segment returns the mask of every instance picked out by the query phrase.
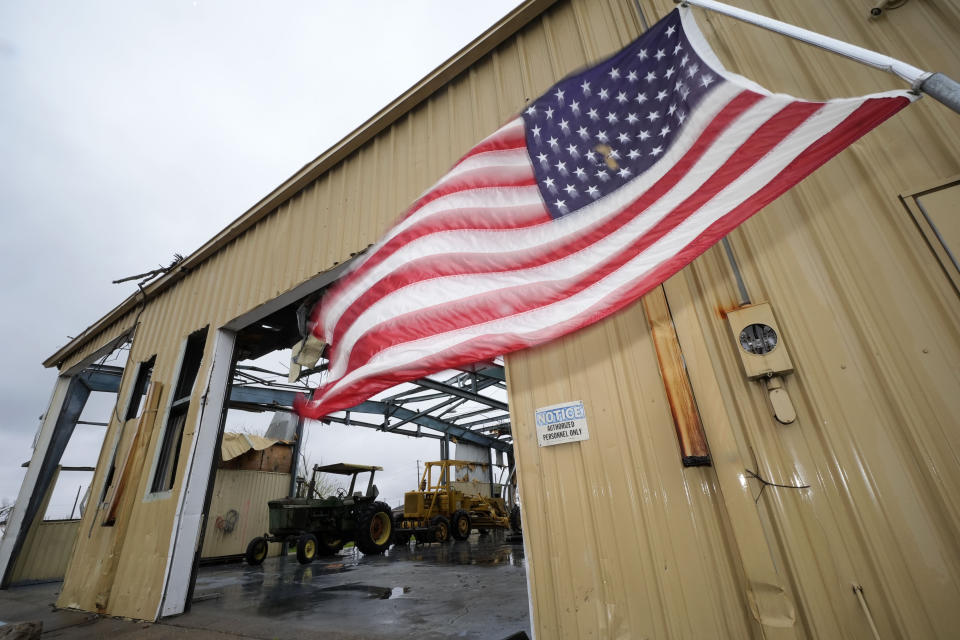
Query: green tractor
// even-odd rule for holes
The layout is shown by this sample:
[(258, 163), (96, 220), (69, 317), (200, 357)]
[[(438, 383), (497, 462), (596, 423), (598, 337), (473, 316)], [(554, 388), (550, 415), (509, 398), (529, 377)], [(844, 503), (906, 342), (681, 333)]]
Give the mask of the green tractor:
[[(310, 484), (299, 483), (296, 497), (269, 501), (269, 533), (256, 537), (248, 544), (245, 557), (250, 565), (259, 565), (266, 558), (269, 542), (286, 542), (295, 544), (298, 561), (303, 564), (311, 563), (318, 555), (334, 555), (348, 542), (353, 541), (358, 549), (365, 554), (382, 554), (391, 544), (393, 526), (390, 507), (384, 502), (376, 501), (379, 491), (373, 483), (375, 473), (383, 467), (338, 463), (324, 466), (314, 465)], [(321, 496), (316, 488), (319, 473), (327, 473), (351, 477), (349, 490), (338, 489), (335, 495)], [(358, 474), (370, 472), (366, 492), (355, 491)]]

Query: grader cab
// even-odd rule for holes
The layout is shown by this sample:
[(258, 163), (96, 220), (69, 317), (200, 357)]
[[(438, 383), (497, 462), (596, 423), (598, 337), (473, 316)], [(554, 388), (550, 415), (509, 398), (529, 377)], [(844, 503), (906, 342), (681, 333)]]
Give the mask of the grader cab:
[(419, 542), (448, 542), (451, 538), (464, 541), (475, 528), (482, 534), (491, 529), (506, 529), (510, 527), (509, 513), (501, 493), (502, 486), (478, 479), (485, 476), (490, 464), (476, 462), (453, 460), (427, 462), (418, 489), (405, 493), (403, 512), (396, 515), (394, 526), (394, 539), (396, 544), (407, 544), (412, 536)]

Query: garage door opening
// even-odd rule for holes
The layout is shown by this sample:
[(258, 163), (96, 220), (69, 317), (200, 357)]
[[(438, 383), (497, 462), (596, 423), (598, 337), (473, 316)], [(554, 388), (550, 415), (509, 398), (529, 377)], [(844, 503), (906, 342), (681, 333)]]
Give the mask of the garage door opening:
[[(297, 538), (270, 544), (262, 561), (252, 565), (243, 560), (240, 549), (256, 537), (271, 533), (269, 501), (295, 497), (332, 500), (339, 496), (362, 500), (368, 489), (365, 478), (350, 488), (351, 477), (331, 472), (321, 474), (315, 494), (309, 488), (314, 468), (344, 463), (375, 467), (376, 501), (389, 505), (391, 528), (403, 518), (408, 496), (429, 494), (440, 483), (437, 471), (425, 478), (428, 467), (441, 470), (443, 461), (457, 460), (468, 464), (446, 465), (450, 486), (465, 494), (499, 499), (507, 513), (518, 500), (513, 470), (512, 437), (503, 361), (498, 359), (457, 370), (445, 371), (389, 389), (347, 410), (335, 412), (318, 421), (299, 419), (292, 411), (294, 399), (324, 383), (327, 362), (322, 351), (312, 363), (294, 362), (294, 355), (304, 350), (307, 314), (316, 296), (297, 301), (236, 329), (234, 360), (223, 416), (223, 435), (214, 458), (216, 468), (202, 544), (204, 560), (195, 573), (190, 608), (191, 623), (212, 629), (235, 628), (238, 620), (255, 634), (283, 625), (284, 633), (311, 632), (346, 633), (360, 637), (447, 636), (450, 622), (463, 637), (506, 637), (529, 630), (526, 567), (522, 538), (509, 527), (469, 526), (464, 540), (431, 541), (428, 535), (411, 535), (408, 542), (391, 538), (384, 553), (364, 553), (349, 539), (339, 552), (300, 562)], [(437, 515), (451, 519), (450, 505), (430, 504), (429, 522)], [(228, 477), (276, 475), (269, 491), (262, 488), (265, 483)], [(231, 440), (249, 450), (228, 460)]]

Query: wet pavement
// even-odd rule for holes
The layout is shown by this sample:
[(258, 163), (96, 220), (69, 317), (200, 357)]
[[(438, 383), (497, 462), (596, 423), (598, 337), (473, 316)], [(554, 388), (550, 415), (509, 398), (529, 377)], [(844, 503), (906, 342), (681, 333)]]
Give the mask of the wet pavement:
[(299, 565), (294, 555), (267, 559), (261, 567), (236, 564), (201, 567), (190, 613), (164, 622), (214, 631), (228, 631), (260, 638), (416, 638), (420, 639), (459, 638), (501, 640), (521, 631), (530, 634), (525, 561), (522, 545), (495, 533), (481, 539), (476, 533), (468, 541), (392, 548), (384, 556), (366, 556), (350, 548), (331, 558), (321, 558), (308, 565)]
[(307, 565), (299, 565), (294, 555), (267, 559), (261, 567), (251, 567), (242, 562), (201, 567), (190, 612), (152, 624), (53, 608), (61, 584), (51, 583), (0, 590), (0, 624), (24, 621), (42, 621), (45, 638), (68, 640), (91, 638), (120, 638), (124, 640), (165, 640), (172, 639), (209, 640), (322, 638), (326, 640), (370, 640), (415, 638), (425, 640), (452, 638), (504, 640), (520, 632), (530, 633), (525, 562), (522, 544), (495, 533), (481, 539), (475, 533), (468, 541), (394, 548), (382, 556), (366, 556), (352, 549)]

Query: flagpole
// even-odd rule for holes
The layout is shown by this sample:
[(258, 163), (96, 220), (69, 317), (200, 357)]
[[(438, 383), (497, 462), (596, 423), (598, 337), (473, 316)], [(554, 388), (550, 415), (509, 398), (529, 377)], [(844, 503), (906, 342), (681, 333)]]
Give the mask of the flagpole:
[(926, 93), (955, 112), (960, 113), (960, 84), (941, 73), (924, 71), (909, 64), (886, 55), (805, 29), (713, 0), (674, 0), (683, 6), (690, 5), (717, 12), (795, 39), (840, 55), (875, 68), (894, 74), (909, 83), (914, 91)]

